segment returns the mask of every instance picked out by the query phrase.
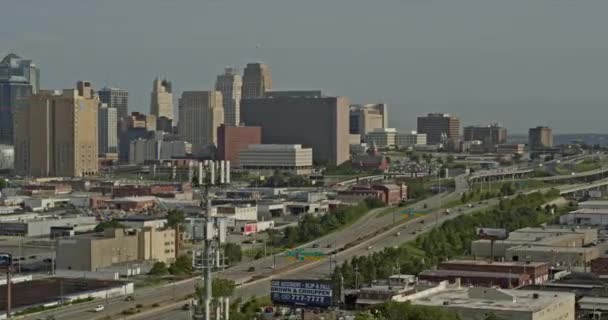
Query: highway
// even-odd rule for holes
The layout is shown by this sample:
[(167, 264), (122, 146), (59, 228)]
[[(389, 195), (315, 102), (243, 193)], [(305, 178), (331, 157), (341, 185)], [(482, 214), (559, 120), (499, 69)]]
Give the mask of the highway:
[[(410, 233), (415, 229), (420, 228), (423, 233), (436, 224), (457, 216), (456, 212), (458, 208), (452, 209), (453, 213), (446, 217), (440, 210), (423, 218), (429, 222), (421, 225), (415, 220), (390, 228), (395, 223), (404, 222), (408, 215), (396, 213), (380, 214), (385, 208), (372, 210), (348, 227), (320, 238), (298, 248), (310, 248), (314, 242), (320, 246), (313, 250), (328, 253), (336, 249), (355, 243), (359, 244), (332, 256), (332, 260), (340, 263), (357, 255), (369, 253), (387, 246), (392, 246), (412, 239), (416, 236)], [(326, 275), (330, 272), (329, 259), (313, 262), (299, 262), (281, 255), (263, 257), (246, 265), (239, 265), (215, 275), (224, 278), (230, 279), (241, 285), (237, 288), (235, 296), (244, 297), (249, 297), (253, 295), (265, 295), (269, 290), (269, 281), (271, 277), (280, 276), (299, 277), (307, 275), (312, 276), (322, 274)], [(118, 315), (123, 311), (138, 304), (149, 305), (156, 303), (167, 303), (174, 298), (178, 299), (194, 292), (194, 286), (198, 279), (192, 279), (173, 285), (156, 288), (138, 289), (134, 295), (135, 301), (127, 302), (122, 298), (110, 299), (106, 301), (95, 301), (50, 311), (26, 317), (23, 319), (36, 319), (43, 318), (48, 315), (55, 315), (56, 319), (74, 320), (81, 319), (102, 319), (109, 315)], [(455, 191), (448, 193), (441, 193), (409, 206), (421, 210), (426, 203), (428, 210), (439, 210), (443, 204), (458, 198), (460, 194), (468, 189), (466, 176), (462, 175), (455, 178)], [(93, 307), (103, 303), (106, 307), (103, 312), (97, 313), (92, 312)], [(488, 201), (484, 207), (494, 205), (494, 201)], [(401, 230), (399, 238), (394, 235), (397, 230)], [(256, 269), (252, 273), (247, 270), (252, 266)], [(472, 210), (468, 208), (461, 213), (468, 213)], [(166, 316), (162, 319), (172, 318)], [(371, 245), (371, 250), (366, 249)], [(331, 244), (331, 248), (326, 247)]]

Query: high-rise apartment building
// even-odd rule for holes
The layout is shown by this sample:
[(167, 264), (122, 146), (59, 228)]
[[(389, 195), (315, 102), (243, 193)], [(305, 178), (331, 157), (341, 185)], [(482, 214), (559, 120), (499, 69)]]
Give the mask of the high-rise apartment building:
[(117, 108), (109, 107), (104, 102), (99, 109), (98, 114), (98, 135), (99, 139), (98, 146), (100, 155), (110, 154), (114, 154), (118, 153), (117, 123), (118, 125), (117, 116), (118, 118)]
[(464, 128), (464, 141), (481, 141), (484, 149), (487, 151), (491, 151), (496, 148), (497, 145), (504, 144), (507, 142), (507, 129), (503, 127), (498, 124), (492, 124), (487, 126), (468, 126)]
[(246, 148), (250, 145), (263, 143), (261, 139), (262, 131), (261, 127), (243, 126), (231, 126), (223, 124), (218, 129), (217, 137), (218, 143), (217, 156), (218, 160), (227, 160), (235, 165), (239, 165), (239, 152)]
[(224, 74), (218, 75), (215, 86), (216, 91), (218, 91), (222, 93), (224, 112), (224, 123), (228, 125), (237, 126), (240, 124), (240, 105), (242, 90), (242, 78), (234, 68), (228, 67), (225, 70)]
[(117, 119), (121, 119), (129, 115), (128, 106), (129, 94), (127, 90), (122, 89), (118, 88), (105, 87), (98, 91), (98, 93), (100, 102), (106, 104), (110, 108), (115, 108), (117, 111)]
[(306, 147), (312, 147), (314, 160), (333, 165), (339, 165), (349, 159), (349, 100), (343, 97), (281, 96), (263, 98), (243, 99), (241, 105), (241, 117), (247, 125), (262, 127), (262, 142), (266, 144), (300, 144)]
[(537, 126), (539, 127), (529, 129), (529, 150), (535, 150), (549, 148), (553, 147), (553, 140), (552, 129), (548, 127), (544, 126)]
[(351, 105), (349, 118), (350, 134), (359, 134), (362, 139), (369, 133), (377, 129), (383, 129), (388, 128), (388, 112), (386, 104), (369, 104), (365, 105)]
[(18, 109), (15, 115), (15, 169), (19, 174), (29, 176), (61, 176), (78, 177), (95, 175), (98, 170), (98, 108), (99, 100), (88, 81), (79, 81), (76, 89), (66, 89), (62, 91), (41, 91), (28, 99), (28, 105)]
[(39, 70), (35, 64), (30, 60), (23, 59), (15, 54), (9, 54), (0, 61), (0, 144), (14, 145), (14, 121), (13, 116), (17, 109), (27, 103), (27, 99), (30, 95), (38, 93), (39, 88), (39, 81), (40, 75)]
[(178, 129), (180, 137), (188, 142), (192, 143), (192, 150), (193, 154), (200, 155), (211, 145), (217, 145), (217, 129), (224, 121), (224, 112), (221, 92), (217, 91), (184, 91), (179, 101), (179, 118)]
[(459, 118), (445, 113), (430, 113), (425, 116), (418, 117), (417, 122), (417, 132), (427, 134), (427, 143), (431, 145), (442, 143), (446, 143), (450, 141), (455, 141), (459, 139), (460, 122)]
[(169, 80), (156, 78), (153, 83), (153, 90), (151, 94), (151, 98), (150, 113), (158, 118), (161, 117), (165, 117), (170, 119), (174, 119), (173, 111), (173, 105), (172, 84)]
[(243, 79), (242, 84), (242, 99), (264, 97), (266, 91), (272, 90), (272, 82), (270, 70), (269, 66), (266, 64), (257, 62), (259, 63), (248, 63), (244, 71)]

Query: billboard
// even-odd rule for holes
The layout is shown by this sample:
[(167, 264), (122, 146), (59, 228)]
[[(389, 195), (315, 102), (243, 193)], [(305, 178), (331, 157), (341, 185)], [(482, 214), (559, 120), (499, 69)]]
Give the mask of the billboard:
[(249, 223), (244, 226), (244, 230), (243, 234), (245, 235), (254, 234), (252, 233), (257, 233), (257, 223)]
[(317, 280), (271, 280), (271, 299), (274, 304), (311, 307), (328, 307), (333, 306), (337, 303), (336, 292), (331, 281)]
[(8, 272), (11, 270), (12, 264), (12, 255), (8, 253), (0, 253), (0, 272)]
[(476, 232), (477, 236), (480, 239), (495, 240), (503, 240), (507, 238), (508, 234), (506, 230), (507, 229), (491, 228), (476, 228)]

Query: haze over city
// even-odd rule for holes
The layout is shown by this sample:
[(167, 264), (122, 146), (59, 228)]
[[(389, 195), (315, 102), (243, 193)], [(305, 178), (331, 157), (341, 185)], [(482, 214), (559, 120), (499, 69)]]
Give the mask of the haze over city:
[(7, 0), (0, 11), (0, 57), (12, 51), (31, 59), (44, 71), (41, 77), (41, 88), (69, 88), (79, 79), (90, 80), (99, 87), (105, 84), (128, 89), (131, 95), (130, 106), (132, 110), (148, 112), (152, 80), (159, 74), (173, 81), (177, 98), (183, 90), (205, 90), (212, 87), (216, 76), (227, 65), (243, 68), (246, 62), (260, 60), (272, 66), (274, 85), (276, 89), (320, 89), (329, 94), (346, 96), (358, 103), (386, 102), (390, 107), (391, 127), (414, 130), (417, 116), (433, 111), (447, 112), (461, 116), (466, 126), (499, 121), (513, 133), (525, 133), (528, 127), (550, 125), (558, 133), (581, 132), (607, 132), (603, 120), (608, 116), (607, 65), (608, 45), (604, 40), (608, 22), (605, 18), (608, 2), (600, 0), (567, 1), (491, 0), (412, 0), (408, 1), (318, 0), (195, 1), (133, 0), (80, 1), (75, 0), (33, 1)]

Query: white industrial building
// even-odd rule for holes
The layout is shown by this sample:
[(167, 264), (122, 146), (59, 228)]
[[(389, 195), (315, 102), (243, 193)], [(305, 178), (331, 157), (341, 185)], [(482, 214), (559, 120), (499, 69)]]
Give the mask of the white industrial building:
[(312, 173), (313, 163), (313, 152), (312, 148), (304, 148), (298, 144), (289, 145), (269, 144), (257, 144), (253, 145), (249, 145), (248, 148), (241, 151), (239, 157), (241, 167), (246, 170), (259, 172), (266, 174), (271, 174), (277, 171), (287, 172), (300, 175), (307, 175)]
[(221, 216), (239, 221), (257, 221), (258, 217), (258, 207), (255, 205), (245, 204), (241, 205), (229, 204), (224, 205), (214, 206), (212, 212), (215, 215)]
[(142, 164), (148, 161), (155, 161), (176, 158), (184, 158), (191, 152), (191, 144), (185, 141), (178, 140), (176, 141), (167, 141), (156, 139), (137, 139), (130, 142), (129, 161), (130, 164)]
[(418, 133), (415, 131), (407, 133), (397, 133), (395, 140), (395, 145), (400, 148), (405, 148), (418, 146), (427, 144), (427, 135), (422, 133)]
[(51, 216), (45, 217), (38, 216), (38, 218), (18, 220), (0, 222), (0, 235), (26, 236), (28, 237), (45, 236), (51, 234), (51, 227), (72, 226), (95, 225), (97, 224), (96, 218), (92, 216), (80, 216), (58, 217)]
[(443, 283), (439, 286), (404, 297), (392, 298), (396, 301), (409, 301), (415, 305), (441, 308), (458, 314), (461, 319), (482, 320), (487, 318), (490, 313), (500, 319), (511, 320), (533, 319), (540, 320), (575, 320), (575, 293), (563, 292), (535, 291), (523, 290), (511, 290), (481, 287), (462, 287), (457, 284), (453, 286)]
[(396, 144), (396, 140), (397, 130), (393, 128), (377, 128), (372, 131), (367, 133), (364, 138), (364, 142), (368, 144), (373, 144), (377, 147), (392, 147)]

